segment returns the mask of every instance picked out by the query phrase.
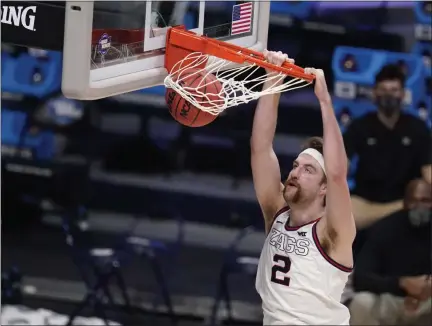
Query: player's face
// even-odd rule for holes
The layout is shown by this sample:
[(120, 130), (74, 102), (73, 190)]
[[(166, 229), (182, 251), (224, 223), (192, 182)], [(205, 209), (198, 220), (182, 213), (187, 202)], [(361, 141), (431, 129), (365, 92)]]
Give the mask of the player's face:
[(320, 194), (325, 195), (325, 187), (323, 184), (324, 173), (316, 160), (308, 154), (302, 154), (294, 161), (292, 169), (285, 183), (284, 193), (283, 193), (285, 200), (288, 204), (291, 203), (310, 202), (316, 199)]

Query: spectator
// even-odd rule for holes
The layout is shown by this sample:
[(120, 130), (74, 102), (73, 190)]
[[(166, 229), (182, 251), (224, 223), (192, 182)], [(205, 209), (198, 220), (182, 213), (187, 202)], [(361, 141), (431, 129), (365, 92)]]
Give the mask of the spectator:
[(351, 314), (351, 325), (426, 325), (431, 323), (425, 321), (432, 320), (431, 305), (431, 245), (432, 196), (430, 186), (422, 178), (409, 182), (404, 200), (404, 208), (379, 222), (372, 229), (370, 235), (363, 249), (360, 253), (353, 275), (353, 284), (355, 293), (349, 306)]
[(358, 156), (358, 164), (355, 176), (355, 187), (352, 194), (353, 211), (358, 229), (365, 228), (381, 218), (402, 208), (402, 199), (405, 187), (409, 181), (422, 176), (430, 185), (432, 177), (432, 170), (430, 150), (431, 140), (430, 132), (425, 122), (410, 114), (401, 111), (404, 93), (405, 76), (397, 65), (386, 65), (375, 77), (374, 97), (378, 110), (355, 120), (349, 125), (344, 135), (345, 146), (348, 157)]

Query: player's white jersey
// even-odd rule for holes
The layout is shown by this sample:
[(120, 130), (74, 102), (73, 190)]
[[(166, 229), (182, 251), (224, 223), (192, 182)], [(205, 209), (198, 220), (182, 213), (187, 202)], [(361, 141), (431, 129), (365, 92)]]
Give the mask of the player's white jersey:
[(342, 293), (352, 269), (341, 265), (331, 259), (320, 246), (316, 232), (316, 225), (318, 220), (299, 227), (288, 227), (289, 212), (287, 208), (278, 211), (261, 253), (256, 280), (256, 288), (261, 297), (264, 316), (264, 325), (349, 325), (349, 310), (340, 302)]

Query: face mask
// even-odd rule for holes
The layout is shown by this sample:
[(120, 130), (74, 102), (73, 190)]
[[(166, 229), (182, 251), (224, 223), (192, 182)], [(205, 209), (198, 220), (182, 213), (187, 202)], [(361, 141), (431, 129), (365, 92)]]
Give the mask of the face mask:
[(391, 95), (384, 95), (382, 96), (377, 96), (376, 101), (376, 105), (378, 106), (378, 110), (383, 113), (386, 117), (390, 117), (396, 112), (400, 110), (401, 106), (401, 100), (398, 98)]
[(422, 226), (429, 223), (431, 219), (432, 214), (432, 210), (431, 209), (423, 208), (415, 208), (410, 210), (409, 210), (408, 214), (409, 220), (412, 225), (416, 227)]

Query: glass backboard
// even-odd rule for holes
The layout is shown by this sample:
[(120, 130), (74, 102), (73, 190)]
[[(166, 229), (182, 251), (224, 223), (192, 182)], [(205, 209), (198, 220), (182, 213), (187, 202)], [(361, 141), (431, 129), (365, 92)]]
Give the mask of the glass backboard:
[(67, 97), (79, 99), (95, 99), (162, 84), (167, 72), (164, 67), (166, 34), (167, 29), (172, 26), (183, 25), (189, 30), (196, 33), (260, 51), (264, 49), (267, 43), (267, 38), (269, 15), (269, 2), (235, 1), (128, 1), (122, 2), (103, 1), (73, 2), (67, 1), (66, 8), (64, 54), (62, 90)]

